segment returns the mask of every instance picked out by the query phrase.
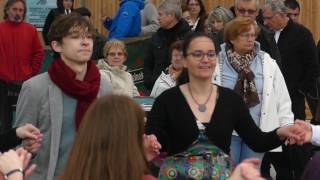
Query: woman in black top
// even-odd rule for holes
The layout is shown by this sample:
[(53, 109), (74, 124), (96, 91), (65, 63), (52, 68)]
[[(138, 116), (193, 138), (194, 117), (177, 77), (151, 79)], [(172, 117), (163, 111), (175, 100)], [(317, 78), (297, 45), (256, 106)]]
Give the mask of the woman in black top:
[(73, 8), (74, 0), (57, 0), (57, 8), (52, 9), (48, 14), (46, 19), (45, 22), (42, 33), (43, 37), (44, 40), (46, 45), (49, 45), (49, 42), (47, 36), (48, 33), (51, 25), (56, 18), (61, 15), (68, 14), (70, 14), (73, 10)]
[(260, 152), (264, 152), (280, 146), (285, 138), (293, 138), (298, 142), (304, 134), (300, 128), (295, 125), (279, 128), (267, 133), (261, 131), (254, 123), (246, 106), (241, 97), (236, 94), (231, 90), (212, 84), (212, 76), (216, 65), (217, 57), (215, 51), (214, 44), (208, 35), (201, 33), (193, 33), (186, 37), (183, 46), (184, 66), (188, 72), (188, 82), (170, 89), (164, 92), (156, 99), (152, 109), (148, 116), (146, 124), (146, 133), (155, 135), (160, 143), (163, 151), (167, 152), (169, 156), (182, 152), (189, 148), (197, 138), (199, 134), (199, 123), (205, 125), (205, 134), (208, 138), (210, 142), (219, 148), (228, 155), (232, 132), (235, 129), (242, 139), (254, 150)]

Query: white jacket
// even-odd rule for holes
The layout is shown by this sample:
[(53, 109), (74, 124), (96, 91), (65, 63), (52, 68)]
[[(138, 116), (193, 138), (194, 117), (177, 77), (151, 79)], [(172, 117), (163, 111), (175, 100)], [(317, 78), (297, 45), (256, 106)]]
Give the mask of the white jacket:
[[(280, 127), (289, 125), (294, 123), (294, 116), (291, 109), (291, 100), (282, 74), (275, 60), (272, 59), (269, 54), (259, 50), (257, 56), (262, 62), (263, 66), (263, 88), (261, 113), (260, 124), (260, 129), (265, 132), (268, 132)], [(219, 59), (215, 69), (214, 76), (214, 83), (218, 84), (223, 86), (221, 79), (221, 70), (223, 61), (227, 60), (225, 50), (222, 49), (219, 55)], [(282, 151), (281, 146), (271, 151)], [(224, 46), (221, 47), (224, 48)]]
[(156, 81), (151, 92), (150, 96), (152, 97), (156, 97), (160, 95), (160, 94), (166, 90), (175, 86), (176, 85), (176, 81), (169, 75), (171, 74), (167, 74), (163, 72), (161, 74)]
[(105, 77), (109, 80), (112, 85), (113, 89), (113, 93), (118, 94), (130, 96), (130, 97), (139, 96), (139, 93), (136, 86), (134, 84), (132, 76), (129, 72), (126, 72), (126, 66), (122, 65), (124, 66), (121, 69), (109, 66), (105, 61), (104, 59), (100, 59), (98, 62), (97, 66), (99, 69), (101, 74), (107, 76)]

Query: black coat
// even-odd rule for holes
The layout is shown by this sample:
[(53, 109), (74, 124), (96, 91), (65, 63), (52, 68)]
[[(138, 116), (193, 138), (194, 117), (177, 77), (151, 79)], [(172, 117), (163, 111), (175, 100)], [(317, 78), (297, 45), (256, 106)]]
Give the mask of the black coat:
[(47, 36), (51, 25), (56, 18), (61, 15), (65, 14), (65, 10), (60, 8), (56, 8), (51, 10), (50, 11), (47, 16), (45, 22), (42, 33), (43, 39), (46, 45), (49, 45), (49, 41)]
[(4, 152), (9, 150), (9, 149), (13, 148), (18, 145), (21, 144), (21, 139), (16, 136), (16, 128), (13, 128), (1, 134), (0, 135), (0, 152)]
[(186, 34), (190, 32), (190, 28), (187, 22), (181, 18), (175, 26), (170, 29), (165, 29), (161, 28), (154, 34), (150, 40), (144, 61), (144, 85), (147, 90), (151, 90), (156, 80), (161, 73), (167, 67), (170, 65), (169, 48), (172, 43), (177, 40), (183, 39)]
[(289, 20), (286, 26), (280, 34), (277, 44), (281, 55), (282, 65), (282, 72), (284, 77), (290, 94), (292, 94), (299, 90), (305, 93), (314, 93), (315, 91), (316, 78), (318, 77), (319, 73), (319, 66), (316, 46), (313, 37), (311, 33), (307, 28), (302, 25), (295, 23), (291, 20)]

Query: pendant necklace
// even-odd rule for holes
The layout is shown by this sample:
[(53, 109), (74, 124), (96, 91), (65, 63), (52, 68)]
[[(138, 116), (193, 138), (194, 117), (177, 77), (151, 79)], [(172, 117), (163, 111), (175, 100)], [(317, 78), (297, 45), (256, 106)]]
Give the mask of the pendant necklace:
[(208, 102), (212, 94), (213, 90), (213, 86), (211, 86), (211, 91), (206, 101), (204, 102), (206, 103), (201, 104), (197, 102), (193, 96), (189, 83), (188, 84), (188, 89), (193, 100), (198, 106), (198, 110), (201, 112), (205, 112), (207, 109), (206, 105)]

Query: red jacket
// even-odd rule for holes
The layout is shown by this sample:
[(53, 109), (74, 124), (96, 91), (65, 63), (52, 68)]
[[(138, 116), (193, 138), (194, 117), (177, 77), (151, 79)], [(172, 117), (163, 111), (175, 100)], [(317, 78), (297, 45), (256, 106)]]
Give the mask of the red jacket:
[(37, 31), (32, 25), (25, 22), (18, 23), (12, 22), (8, 20), (4, 20), (4, 21), (0, 23), (0, 80), (10, 81), (11, 80), (25, 80), (37, 74), (41, 67), (42, 61), (44, 57), (44, 51), (40, 42)]

